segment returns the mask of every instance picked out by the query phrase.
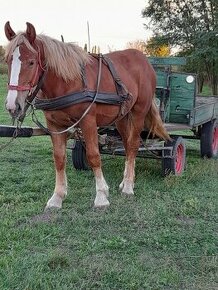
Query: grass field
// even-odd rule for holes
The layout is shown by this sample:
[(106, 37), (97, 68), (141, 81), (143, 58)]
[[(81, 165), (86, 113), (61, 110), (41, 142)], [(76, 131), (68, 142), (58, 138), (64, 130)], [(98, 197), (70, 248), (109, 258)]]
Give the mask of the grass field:
[[(119, 195), (118, 185), (121, 180), (124, 163), (124, 157), (103, 156), (103, 168), (107, 182), (110, 186), (110, 208), (104, 211), (94, 210), (92, 206), (95, 195), (95, 185), (92, 171), (79, 172), (73, 169), (71, 163), (71, 151), (68, 150), (67, 172), (69, 184), (69, 193), (63, 204), (63, 210), (57, 211), (43, 212), (47, 199), (51, 196), (54, 185), (54, 173), (51, 144), (48, 136), (17, 139), (0, 152), (0, 290), (40, 290), (99, 289), (110, 290), (167, 289), (207, 290), (218, 289), (218, 160), (202, 160), (199, 156), (199, 143), (195, 141), (187, 141), (187, 169), (182, 177), (170, 176), (164, 179), (161, 175), (161, 164), (155, 160), (136, 159), (136, 172), (135, 197), (130, 200)], [(9, 124), (10, 119), (4, 109), (4, 100), (6, 89), (6, 77), (0, 75), (0, 124)], [(0, 146), (6, 144), (10, 139), (0, 138)]]

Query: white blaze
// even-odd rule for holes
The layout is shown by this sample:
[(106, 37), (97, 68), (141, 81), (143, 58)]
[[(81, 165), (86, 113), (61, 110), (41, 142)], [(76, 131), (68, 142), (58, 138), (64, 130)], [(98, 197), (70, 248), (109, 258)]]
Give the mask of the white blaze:
[[(9, 84), (15, 86), (17, 86), (19, 81), (19, 76), (21, 68), (21, 62), (19, 58), (20, 56), (19, 46), (14, 51), (12, 55), (13, 56), (12, 60), (11, 69), (10, 80)], [(17, 90), (8, 90), (8, 92), (6, 100), (6, 106), (7, 110), (15, 111), (16, 107), (16, 102), (15, 104), (17, 97)]]

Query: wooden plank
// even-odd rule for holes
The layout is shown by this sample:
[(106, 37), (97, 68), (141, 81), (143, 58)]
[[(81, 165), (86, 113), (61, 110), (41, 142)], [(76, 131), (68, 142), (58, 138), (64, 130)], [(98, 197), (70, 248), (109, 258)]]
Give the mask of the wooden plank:
[(208, 122), (214, 119), (218, 119), (218, 97), (217, 99), (211, 98), (211, 99), (206, 97), (205, 99), (201, 98), (197, 101), (198, 106), (194, 108), (193, 113), (193, 118), (192, 125), (195, 126), (203, 124)]
[(218, 96), (201, 96), (197, 95), (196, 98), (196, 107), (204, 104), (218, 103)]
[(47, 133), (43, 130), (39, 128), (33, 128), (33, 132), (32, 136), (37, 136), (50, 135)]
[[(17, 137), (24, 137), (41, 136), (46, 135), (48, 134), (41, 129), (39, 128), (25, 127), (21, 127), (18, 132)], [(15, 126), (0, 125), (0, 137), (12, 137), (16, 135), (16, 133), (17, 127)]]
[(167, 72), (158, 70), (157, 72), (156, 70), (157, 83), (157, 87), (160, 87), (167, 88), (168, 81), (167, 77), (168, 79), (169, 75)]
[(189, 74), (185, 73), (178, 73), (172, 72), (170, 79), (170, 112), (169, 121), (175, 123), (184, 123), (188, 124), (190, 120), (191, 113), (194, 107), (195, 102), (196, 88), (196, 76), (194, 75), (193, 74), (194, 80), (192, 83), (187, 83), (186, 79)]
[(170, 132), (180, 130), (191, 130), (192, 128), (193, 127), (187, 124), (179, 123), (165, 123), (164, 125), (168, 132)]
[(153, 65), (167, 66), (174, 65), (186, 65), (186, 58), (184, 57), (149, 57), (149, 62)]

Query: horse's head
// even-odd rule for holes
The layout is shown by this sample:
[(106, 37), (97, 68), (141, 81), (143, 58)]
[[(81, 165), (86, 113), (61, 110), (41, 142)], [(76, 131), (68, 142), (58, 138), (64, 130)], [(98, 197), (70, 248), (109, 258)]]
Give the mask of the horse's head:
[(19, 118), (23, 114), (26, 100), (28, 96), (37, 84), (42, 73), (43, 69), (41, 63), (40, 49), (37, 42), (35, 29), (33, 25), (27, 22), (27, 28), (25, 33), (19, 33), (17, 36), (10, 26), (9, 21), (5, 25), (5, 34), (10, 42), (6, 50), (6, 59), (8, 66), (8, 76), (9, 80), (8, 85), (8, 93), (6, 99), (6, 108), (9, 112), (14, 118)]

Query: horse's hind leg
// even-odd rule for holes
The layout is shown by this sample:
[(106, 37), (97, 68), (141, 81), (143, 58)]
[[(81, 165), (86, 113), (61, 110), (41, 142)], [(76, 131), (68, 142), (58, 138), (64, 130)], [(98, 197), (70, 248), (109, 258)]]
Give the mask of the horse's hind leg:
[(128, 116), (117, 123), (117, 128), (122, 138), (123, 144), (125, 148), (126, 153), (126, 157), (124, 173), (123, 179), (119, 187), (122, 193), (123, 194), (129, 196), (134, 194), (135, 167), (135, 160), (138, 150), (140, 143), (140, 134), (143, 128), (144, 124), (144, 114), (131, 112)]
[(56, 173), (56, 180), (54, 192), (52, 196), (48, 201), (46, 207), (46, 209), (54, 207), (55, 208), (61, 208), (62, 206), (62, 202), (63, 198), (67, 195), (67, 180), (65, 171), (66, 155), (66, 146), (67, 138), (66, 134), (61, 134), (59, 135), (53, 135), (51, 136), (53, 145), (53, 154)]
[(96, 122), (95, 118), (84, 118), (81, 123), (80, 126), (82, 130), (86, 145), (86, 154), (88, 162), (93, 171), (95, 176), (96, 186), (96, 196), (94, 202), (94, 207), (97, 208), (104, 208), (108, 206), (109, 206), (108, 195), (109, 197), (109, 188), (104, 178), (104, 176), (101, 167), (101, 160), (98, 143), (98, 136)]

